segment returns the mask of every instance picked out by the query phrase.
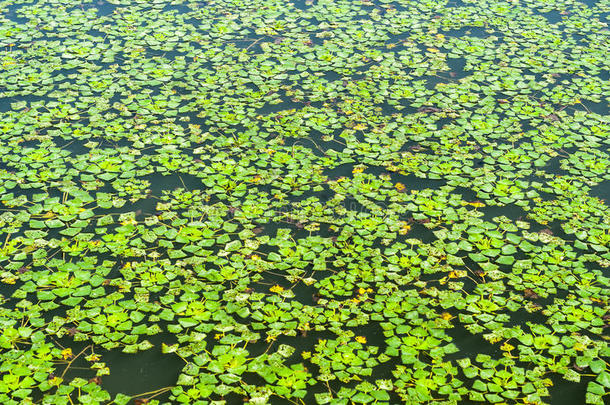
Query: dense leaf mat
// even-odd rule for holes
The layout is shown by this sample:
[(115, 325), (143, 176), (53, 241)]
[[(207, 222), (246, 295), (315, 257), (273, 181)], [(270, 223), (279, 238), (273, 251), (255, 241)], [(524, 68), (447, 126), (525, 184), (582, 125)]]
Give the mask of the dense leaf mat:
[[(153, 1), (1, 0), (0, 5), (0, 282), (0, 404), (192, 403), (197, 404), (528, 403), (604, 404), (610, 394), (608, 298), (610, 255), (608, 98), (609, 1), (546, 0), (408, 1), (309, 0), (295, 3), (273, 0)], [(171, 379), (162, 385), (142, 380), (148, 370)], [(119, 371), (117, 358), (128, 370), (121, 382), (112, 379)]]

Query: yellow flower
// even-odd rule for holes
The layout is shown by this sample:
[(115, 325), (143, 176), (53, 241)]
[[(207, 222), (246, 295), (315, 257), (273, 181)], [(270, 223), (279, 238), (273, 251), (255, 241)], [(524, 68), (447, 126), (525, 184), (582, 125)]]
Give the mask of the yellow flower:
[(12, 277), (6, 277), (2, 279), (2, 283), (3, 282), (6, 284), (15, 284), (16, 282), (16, 278), (11, 276)]
[(255, 175), (252, 180), (252, 182), (256, 183), (261, 181), (261, 176), (259, 175)]
[(74, 356), (73, 355), (71, 348), (67, 348), (63, 350), (62, 349), (61, 354), (64, 360), (66, 360)]
[(366, 337), (360, 336), (356, 336), (355, 339), (358, 343), (365, 344), (367, 342)]
[(278, 293), (278, 294), (284, 291), (284, 288), (278, 285), (275, 285), (270, 288), (270, 291), (274, 293)]
[(464, 277), (466, 276), (466, 272), (461, 270), (454, 270), (449, 273), (449, 278), (459, 278)]
[(97, 354), (92, 354), (86, 357), (87, 362), (88, 361), (91, 362), (97, 362), (101, 357)]
[(367, 291), (363, 288), (361, 286), (358, 290), (358, 294), (362, 295), (363, 294)]
[(491, 343), (495, 343), (501, 340), (501, 338), (495, 335), (491, 334), (486, 334), (488, 335), (483, 335), (485, 336), (483, 337)]
[(277, 337), (276, 335), (268, 335), (265, 340), (269, 343), (270, 342), (274, 341), (278, 338)]
[(395, 187), (398, 191), (402, 191), (406, 189), (406, 186), (404, 184), (400, 183), (397, 183), (396, 182)]
[(309, 359), (311, 356), (311, 352), (307, 351), (303, 351), (305, 352), (302, 352), (302, 355), (303, 359)]
[(441, 315), (441, 318), (448, 321), (449, 320), (453, 318), (451, 314), (447, 312), (443, 312)]
[(363, 123), (360, 123), (356, 125), (353, 128), (353, 129), (358, 130), (363, 130), (367, 128), (367, 125)]
[(130, 218), (121, 222), (121, 225), (125, 226), (126, 225), (137, 225), (137, 221), (134, 218)]
[(353, 168), (352, 172), (353, 174), (362, 173), (364, 171), (364, 167), (362, 166), (357, 166)]
[(400, 235), (404, 235), (408, 233), (410, 231), (411, 227), (412, 226), (403, 221), (400, 222), (401, 226), (398, 231)]
[(576, 342), (572, 348), (578, 351), (583, 351), (588, 347), (581, 342)]
[(251, 256), (251, 260), (256, 261), (260, 260), (260, 256), (255, 254)]
[(514, 349), (516, 348), (507, 342), (505, 342), (500, 348), (501, 350), (509, 352)]
[(485, 204), (479, 201), (475, 201), (470, 203), (468, 203), (472, 206), (476, 208), (486, 207), (485, 206)]
[(63, 380), (62, 378), (55, 376), (49, 380), (49, 383), (52, 385), (59, 386)]

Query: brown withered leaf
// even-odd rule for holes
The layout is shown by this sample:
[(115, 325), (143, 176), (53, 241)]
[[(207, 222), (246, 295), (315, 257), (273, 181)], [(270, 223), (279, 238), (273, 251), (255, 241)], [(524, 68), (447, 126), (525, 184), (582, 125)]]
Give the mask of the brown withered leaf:
[(540, 298), (540, 296), (530, 288), (526, 288), (523, 292), (524, 297), (528, 299), (532, 300)]

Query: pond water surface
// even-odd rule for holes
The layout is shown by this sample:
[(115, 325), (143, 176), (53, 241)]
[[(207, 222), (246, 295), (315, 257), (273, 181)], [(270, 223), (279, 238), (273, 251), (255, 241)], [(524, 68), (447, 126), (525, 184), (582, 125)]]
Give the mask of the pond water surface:
[(610, 258), (608, 80), (608, 1), (477, 0), (473, 1), (310, 0), (291, 2), (273, 0), (151, 1), (0, 0), (0, 355), (1, 359), (0, 402), (4, 404), (153, 404), (308, 404), (415, 403), (430, 404), (605, 404), (610, 395), (608, 294)]

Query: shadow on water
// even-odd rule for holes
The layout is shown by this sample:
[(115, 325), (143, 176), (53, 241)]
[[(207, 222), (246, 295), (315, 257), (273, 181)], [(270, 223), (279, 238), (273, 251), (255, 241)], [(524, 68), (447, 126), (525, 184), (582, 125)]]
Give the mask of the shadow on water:
[(117, 7), (115, 4), (113, 4), (106, 0), (92, 0), (88, 3), (84, 2), (75, 8), (76, 9), (86, 10), (94, 8), (98, 17), (102, 17), (107, 16), (113, 14)]
[[(171, 344), (175, 343), (175, 336), (168, 334), (161, 334), (152, 336), (144, 336), (140, 341), (147, 340), (154, 346), (150, 349), (131, 354), (122, 352), (121, 347), (110, 350), (96, 348), (95, 353), (100, 356), (99, 362), (105, 363), (109, 369), (109, 374), (95, 379), (95, 371), (90, 369), (91, 365), (85, 358), (91, 353), (90, 342), (80, 342), (67, 335), (57, 340), (61, 348), (70, 348), (73, 354), (78, 357), (74, 358), (68, 368), (60, 364), (56, 369), (54, 375), (58, 376), (63, 375), (67, 381), (80, 377), (100, 385), (113, 397), (120, 393), (135, 397), (133, 399), (151, 397), (148, 393), (175, 385), (177, 378), (186, 363), (176, 354), (163, 354), (162, 349), (162, 343)], [(166, 392), (153, 398), (162, 401), (168, 401), (170, 393)], [(83, 368), (90, 371), (83, 373)]]
[(6, 97), (0, 98), (0, 113), (4, 113), (8, 112), (13, 111), (11, 105), (12, 104), (20, 101), (24, 101), (28, 104), (45, 100), (45, 97), (33, 95), (25, 95), (27, 96)]
[(114, 11), (117, 7), (116, 5), (112, 4), (107, 1), (101, 0), (96, 1), (97, 7), (97, 13), (99, 17), (110, 15), (114, 13)]
[(280, 112), (284, 112), (289, 113), (289, 110), (294, 110), (300, 105), (296, 103), (291, 100), (287, 99), (277, 98), (272, 101), (267, 103), (261, 108), (258, 111), (259, 114), (264, 115), (276, 113)]
[(183, 173), (174, 173), (170, 174), (154, 173), (143, 178), (151, 182), (150, 188), (153, 196), (160, 196), (165, 191), (172, 191), (181, 188), (188, 190), (201, 189), (202, 187), (202, 179), (194, 175)]
[[(177, 378), (185, 364), (183, 360), (175, 354), (162, 354), (162, 343), (175, 343), (171, 340), (173, 336), (167, 336), (155, 336), (146, 338), (155, 346), (153, 348), (133, 354), (124, 353), (118, 349), (102, 353), (102, 360), (110, 367), (110, 374), (102, 378), (102, 385), (113, 395), (121, 393), (138, 397), (142, 394), (175, 385)], [(168, 399), (169, 393), (154, 398), (162, 401)]]
[(547, 20), (550, 24), (554, 24), (558, 23), (562, 21), (563, 16), (560, 11), (556, 10), (553, 10), (542, 14)]
[(608, 113), (609, 103), (606, 99), (598, 102), (587, 100), (581, 100), (582, 104), (575, 106), (576, 109), (589, 112), (596, 113), (601, 115), (605, 115)]
[(453, 340), (453, 341), (460, 350), (453, 354), (449, 355), (445, 358), (447, 361), (468, 358), (474, 359), (479, 354), (485, 354), (493, 356), (501, 356), (501, 351), (498, 346), (490, 343), (479, 334), (471, 334), (466, 328), (467, 325), (456, 319), (454, 322), (454, 327), (447, 329), (446, 332)]
[(23, 4), (10, 4), (12, 5), (8, 5), (7, 9), (3, 11), (5, 17), (12, 21), (17, 23), (20, 24), (25, 24), (29, 21), (29, 17), (23, 17), (19, 15), (20, 9), (25, 5)]
[(491, 221), (495, 217), (505, 216), (511, 220), (511, 221), (515, 221), (524, 218), (526, 214), (522, 207), (512, 203), (501, 206), (498, 205), (494, 206), (487, 206), (482, 208), (481, 210), (484, 214), (483, 219), (487, 221)]
[(592, 196), (599, 198), (604, 201), (607, 206), (610, 206), (610, 180), (605, 180), (597, 185), (592, 187), (589, 193)]
[(550, 402), (554, 405), (573, 405), (577, 403), (583, 403), (581, 402), (574, 402), (579, 400), (584, 401), (586, 397), (587, 388), (588, 382), (593, 381), (594, 378), (586, 376), (581, 377), (581, 383), (576, 383), (565, 380), (562, 375), (557, 374), (553, 374), (549, 377), (554, 384), (549, 388), (550, 398)]
[(465, 26), (458, 29), (453, 29), (445, 31), (445, 35), (458, 38), (465, 37), (470, 37), (485, 38), (492, 35), (497, 35), (497, 33), (488, 33), (484, 27), (470, 26)]
[(562, 156), (555, 156), (547, 161), (545, 166), (543, 168), (544, 171), (550, 174), (558, 176), (566, 176), (570, 174), (569, 172), (561, 167), (561, 161), (566, 159)]
[(447, 63), (450, 68), (450, 72), (440, 72), (443, 74), (449, 74), (450, 77), (457, 80), (468, 76), (469, 72), (465, 70), (466, 64), (466, 58), (447, 58)]
[(419, 191), (427, 189), (439, 189), (446, 184), (446, 179), (435, 179), (425, 178), (419, 177), (414, 174), (406, 174), (394, 173), (393, 171), (390, 175), (392, 182), (399, 182), (405, 185), (406, 190), (415, 190)]
[(172, 2), (172, 3), (164, 7), (163, 12), (175, 12), (178, 14), (186, 14), (192, 12), (193, 9), (189, 6)]

